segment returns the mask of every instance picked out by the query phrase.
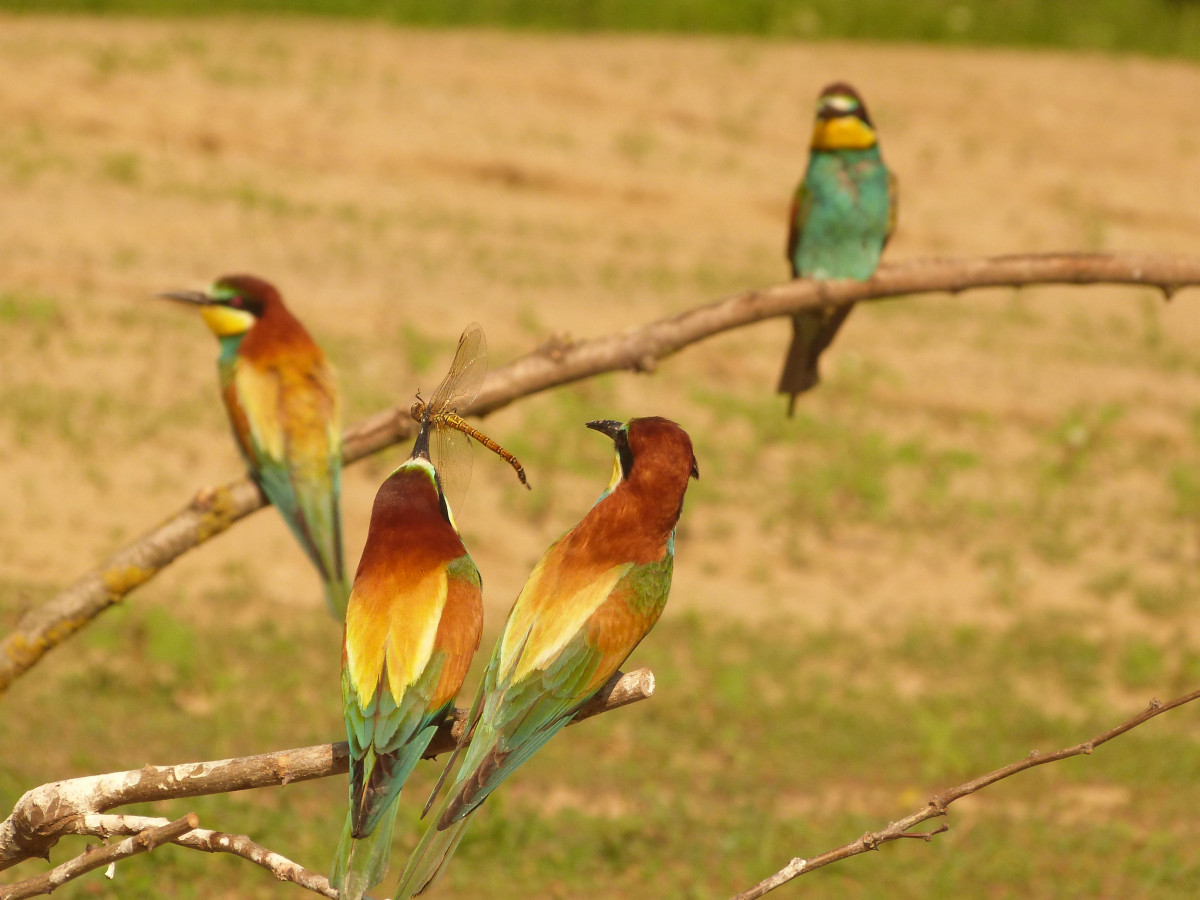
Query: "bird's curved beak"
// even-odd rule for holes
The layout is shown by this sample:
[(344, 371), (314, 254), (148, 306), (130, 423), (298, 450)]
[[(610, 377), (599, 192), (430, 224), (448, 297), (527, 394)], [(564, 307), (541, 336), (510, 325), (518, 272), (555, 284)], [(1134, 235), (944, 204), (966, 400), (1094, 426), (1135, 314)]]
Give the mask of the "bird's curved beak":
[(586, 427), (604, 434), (615, 441), (617, 435), (625, 424), (614, 420), (595, 420), (587, 423)]
[(204, 306), (212, 305), (218, 301), (202, 291), (189, 291), (181, 290), (179, 291), (160, 292), (154, 295), (157, 298), (168, 299), (191, 304)]

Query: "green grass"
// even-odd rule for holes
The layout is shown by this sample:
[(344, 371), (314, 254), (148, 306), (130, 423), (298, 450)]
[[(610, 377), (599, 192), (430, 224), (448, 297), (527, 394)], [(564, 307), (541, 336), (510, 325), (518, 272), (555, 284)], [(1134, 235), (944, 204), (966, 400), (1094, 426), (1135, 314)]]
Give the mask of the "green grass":
[[(941, 43), (1056, 47), (1198, 57), (1200, 53), (1200, 5), (1186, 0), (1025, 0), (863, 0), (747, 0), (738, 4), (711, 0), (674, 0), (662, 3), (644, 3), (637, 0), (457, 0), (438, 4), (413, 0), (219, 0), (201, 5), (189, 0), (0, 0), (0, 8), (21, 12), (112, 13), (159, 15), (253, 13), (285, 13), (379, 19), (399, 24), (427, 26), (495, 26), (533, 30), (731, 33), (792, 37), (920, 41)], [(642, 142), (634, 136), (628, 152), (643, 153)]]
[[(806, 567), (811, 546), (867, 527), (901, 540), (937, 534), (946, 547), (970, 547), (977, 568), (987, 573), (995, 602), (1012, 609), (1030, 585), (1031, 571), (1047, 566), (1082, 577), (1089, 591), (1102, 600), (1120, 594), (1149, 617), (1168, 620), (1188, 604), (1195, 580), (1178, 574), (1175, 565), (1188, 565), (1200, 548), (1200, 517), (1190, 447), (1184, 449), (1181, 463), (1165, 470), (1153, 461), (1181, 451), (1176, 442), (1164, 449), (1162, 436), (1133, 427), (1124, 405), (1098, 402), (1078, 405), (1054, 417), (997, 420), (971, 412), (897, 413), (882, 408), (875, 385), (889, 376), (882, 372), (850, 368), (829, 374), (818, 396), (789, 419), (781, 414), (778, 398), (707, 387), (691, 389), (690, 399), (710, 416), (692, 416), (692, 431), (705, 478), (693, 489), (694, 500), (716, 509), (737, 507), (757, 514), (760, 533), (779, 535), (784, 559), (794, 567)], [(1114, 575), (1122, 566), (1106, 554), (1150, 542), (1167, 568)], [(1097, 528), (1098, 521), (1131, 523), (1124, 537)], [(1154, 530), (1131, 530), (1137, 518), (1158, 523)], [(1010, 444), (1003, 455), (986, 450), (999, 438)], [(768, 558), (771, 572), (779, 574), (778, 558)]]
[[(573, 728), (553, 742), (483, 808), (439, 890), (444, 898), (473, 896), (487, 883), (490, 896), (707, 897), (735, 893), (799, 855), (827, 850), (920, 807), (932, 793), (1038, 750), (1056, 749), (1090, 737), (1138, 710), (1139, 702), (1104, 700), (1126, 689), (1167, 697), (1178, 679), (1197, 675), (1200, 649), (1178, 639), (1086, 638), (1069, 618), (1031, 612), (1025, 623), (1001, 630), (916, 623), (893, 633), (710, 622), (700, 615), (668, 616), (631, 662), (653, 667), (659, 683), (654, 700)], [(0, 761), (0, 805), (11, 807), (21, 792), (43, 781), (101, 771), (250, 753), (341, 737), (336, 671), (338, 634), (320, 610), (238, 626), (235, 611), (252, 606), (259, 589), (249, 568), (233, 566), (199, 602), (173, 608), (148, 596), (108, 614), (81, 636), (74, 652), (50, 660), (6, 695), (0, 744), (40, 748)], [(955, 897), (973, 895), (986, 883), (1029, 897), (1076, 895), (1186, 897), (1200, 888), (1191, 794), (1177, 788), (1200, 779), (1200, 742), (1184, 709), (1107, 745), (1092, 755), (1025, 773), (982, 794), (931, 846), (909, 842), (812, 876), (812, 890), (862, 897)], [(142, 814), (177, 816), (194, 809), (207, 827), (247, 834), (302, 863), (323, 871), (334, 845), (344, 803), (342, 778), (289, 787), (140, 807)], [(288, 890), (246, 863), (166, 848), (119, 865), (115, 889), (124, 897), (207, 897), (237, 883), (240, 897), (274, 897)], [(439, 769), (426, 763), (408, 792), (400, 841), (410, 846), (419, 834), (414, 809)], [(104, 883), (99, 872), (61, 889), (64, 897), (89, 896)], [(56, 863), (81, 850), (82, 843), (66, 839), (52, 855)], [(0, 876), (0, 883), (43, 869), (32, 861)]]

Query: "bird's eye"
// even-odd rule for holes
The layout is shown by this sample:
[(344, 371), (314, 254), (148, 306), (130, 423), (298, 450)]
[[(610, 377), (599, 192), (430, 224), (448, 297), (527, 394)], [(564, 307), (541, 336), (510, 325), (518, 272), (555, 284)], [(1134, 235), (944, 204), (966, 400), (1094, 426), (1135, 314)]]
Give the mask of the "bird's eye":
[(241, 308), (244, 304), (243, 298), (239, 295), (235, 294), (230, 298), (229, 303), (230, 306)]

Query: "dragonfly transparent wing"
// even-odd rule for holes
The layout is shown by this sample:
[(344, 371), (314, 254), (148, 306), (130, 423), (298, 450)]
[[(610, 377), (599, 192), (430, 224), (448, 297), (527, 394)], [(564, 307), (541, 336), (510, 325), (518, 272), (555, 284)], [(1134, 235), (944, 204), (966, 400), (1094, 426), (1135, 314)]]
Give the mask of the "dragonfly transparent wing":
[(444, 411), (461, 411), (472, 402), (478, 394), (487, 372), (487, 347), (483, 332), (478, 323), (472, 323), (462, 332), (451, 367), (436, 389), (429, 402), (432, 416)]
[(461, 508), (471, 478), (473, 463), (471, 440), (466, 434), (455, 429), (443, 425), (434, 429), (432, 445), (435, 466), (442, 484), (443, 492), (452, 511), (457, 515)]
[(450, 368), (430, 399), (424, 418), (433, 426), (432, 445), (434, 462), (442, 482), (443, 491), (452, 510), (457, 510), (463, 501), (470, 480), (472, 465), (471, 441), (467, 435), (451, 427), (438, 417), (442, 414), (470, 404), (477, 395), (487, 371), (486, 341), (479, 323), (471, 323), (462, 333)]

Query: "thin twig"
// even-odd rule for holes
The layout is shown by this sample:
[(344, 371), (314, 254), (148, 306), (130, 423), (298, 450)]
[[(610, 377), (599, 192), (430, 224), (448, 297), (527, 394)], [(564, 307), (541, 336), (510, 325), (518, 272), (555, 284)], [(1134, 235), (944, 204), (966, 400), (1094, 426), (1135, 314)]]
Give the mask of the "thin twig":
[[(482, 416), (532, 394), (609, 371), (649, 372), (662, 359), (687, 346), (720, 333), (801, 310), (929, 292), (957, 292), (978, 287), (1112, 283), (1152, 286), (1169, 297), (1182, 287), (1200, 285), (1200, 259), (1126, 254), (1046, 254), (941, 260), (933, 259), (883, 265), (869, 281), (794, 281), (737, 295), (638, 328), (580, 342), (557, 338), (489, 374), (476, 401), (462, 412)], [(179, 557), (265, 504), (264, 496), (246, 477), (218, 488), (201, 491), (183, 509), (115, 554), (50, 600), (29, 610), (0, 645), (0, 693), (51, 650)], [(346, 429), (343, 455), (347, 464), (413, 436), (407, 397), (400, 405), (373, 415)]]
[[(237, 758), (164, 766), (146, 766), (140, 769), (78, 778), (45, 784), (26, 792), (16, 804), (11, 815), (0, 825), (0, 870), (32, 857), (45, 857), (61, 836), (73, 833), (79, 819), (132, 803), (182, 798), (289, 784), (348, 772), (347, 744), (339, 742)], [(656, 686), (652, 671), (642, 668), (626, 674), (618, 672), (575, 716), (573, 723), (651, 697)], [(430, 759), (455, 748), (468, 711), (456, 708), (454, 716), (442, 724), (424, 756)]]
[[(235, 835), (206, 829), (196, 828), (173, 841), (181, 847), (209, 853), (226, 853), (237, 856), (260, 866), (273, 874), (279, 880), (293, 883), (333, 900), (338, 897), (336, 890), (331, 887), (327, 878), (255, 842), (246, 835)], [(165, 819), (140, 816), (105, 814), (94, 814), (71, 819), (67, 833), (77, 835), (96, 835), (103, 836), (134, 833), (165, 822)]]
[(164, 843), (172, 842), (198, 826), (199, 818), (192, 812), (175, 821), (153, 820), (147, 823), (131, 837), (118, 843), (96, 848), (90, 847), (82, 854), (45, 873), (9, 886), (0, 886), (0, 900), (13, 900), (49, 894), (67, 882), (95, 869), (103, 867), (143, 852), (147, 852)]
[(935, 835), (948, 831), (948, 826), (943, 825), (929, 833), (911, 833), (910, 829), (930, 819), (946, 815), (948, 807), (955, 801), (1020, 772), (1042, 765), (1075, 756), (1090, 754), (1095, 748), (1168, 711), (1200, 698), (1200, 688), (1164, 704), (1155, 699), (1140, 713), (1090, 740), (1047, 754), (1034, 751), (1025, 758), (936, 795), (921, 809), (876, 832), (868, 832), (855, 841), (807, 859), (795, 858), (777, 873), (735, 896), (731, 900), (756, 900), (778, 887), (806, 873), (844, 859), (877, 849), (882, 844), (907, 837), (920, 837), (927, 841)]

